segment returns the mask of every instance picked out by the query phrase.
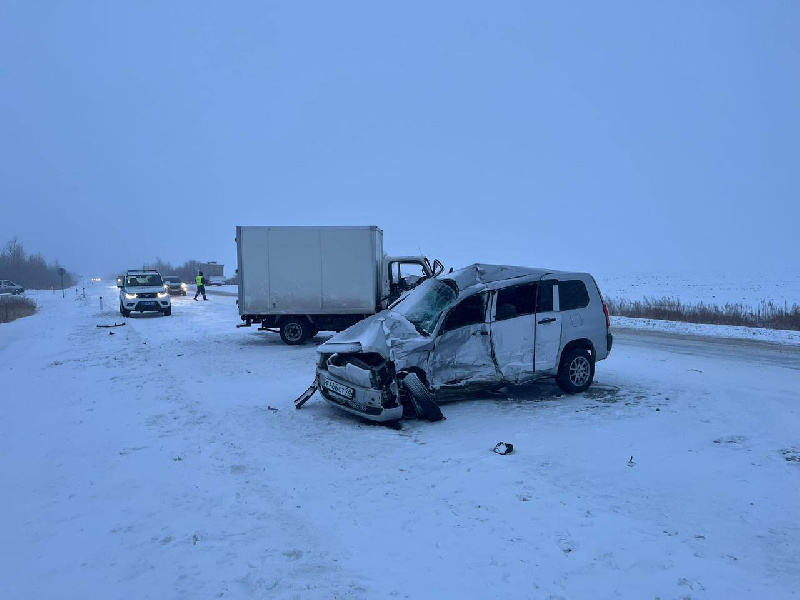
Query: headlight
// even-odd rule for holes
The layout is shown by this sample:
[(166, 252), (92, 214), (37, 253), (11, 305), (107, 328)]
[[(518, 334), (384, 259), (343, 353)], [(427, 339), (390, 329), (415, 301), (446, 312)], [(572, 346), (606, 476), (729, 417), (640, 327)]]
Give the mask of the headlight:
[(157, 297), (160, 298), (164, 298), (168, 296), (168, 293), (166, 292), (159, 292), (158, 294), (157, 292)]
[(125, 294), (125, 298), (129, 300), (134, 299), (136, 298), (136, 294), (126, 293)]
[(185, 290), (187, 289), (187, 285), (185, 283), (181, 283), (181, 287), (184, 291)]

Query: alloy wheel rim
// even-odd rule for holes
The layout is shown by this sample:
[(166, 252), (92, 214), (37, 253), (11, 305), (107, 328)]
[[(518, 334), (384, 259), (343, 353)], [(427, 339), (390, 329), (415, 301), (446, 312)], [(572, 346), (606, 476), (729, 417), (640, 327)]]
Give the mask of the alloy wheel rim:
[(570, 365), (569, 377), (572, 384), (579, 387), (585, 384), (588, 380), (590, 372), (590, 365), (588, 359), (582, 355), (573, 359)]

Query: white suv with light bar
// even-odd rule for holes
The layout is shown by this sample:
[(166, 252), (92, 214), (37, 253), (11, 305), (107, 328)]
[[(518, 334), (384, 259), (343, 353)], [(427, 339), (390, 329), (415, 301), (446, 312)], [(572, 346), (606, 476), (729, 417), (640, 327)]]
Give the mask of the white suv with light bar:
[(129, 317), (132, 312), (159, 312), (166, 316), (171, 316), (171, 300), (161, 276), (156, 270), (128, 270), (126, 274), (118, 279), (118, 283), (120, 302), (120, 313), (125, 317)]

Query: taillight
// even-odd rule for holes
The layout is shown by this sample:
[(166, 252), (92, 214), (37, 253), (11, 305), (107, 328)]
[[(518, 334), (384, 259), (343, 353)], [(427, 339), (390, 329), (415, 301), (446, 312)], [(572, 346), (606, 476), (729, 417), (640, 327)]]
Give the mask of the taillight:
[(603, 311), (605, 315), (606, 321), (607, 329), (610, 329), (610, 318), (609, 311), (607, 306), (604, 302), (603, 305)]

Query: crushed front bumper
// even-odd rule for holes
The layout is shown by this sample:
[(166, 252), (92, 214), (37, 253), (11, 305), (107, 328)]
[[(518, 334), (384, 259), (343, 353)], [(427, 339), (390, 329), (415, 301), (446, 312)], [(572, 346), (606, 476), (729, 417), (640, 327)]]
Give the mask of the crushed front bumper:
[(317, 369), (317, 383), (321, 396), (330, 404), (342, 410), (369, 420), (380, 422), (399, 420), (403, 414), (403, 408), (399, 405), (395, 407), (387, 408), (382, 405), (383, 393), (373, 388), (367, 388), (333, 376), (326, 369)]

